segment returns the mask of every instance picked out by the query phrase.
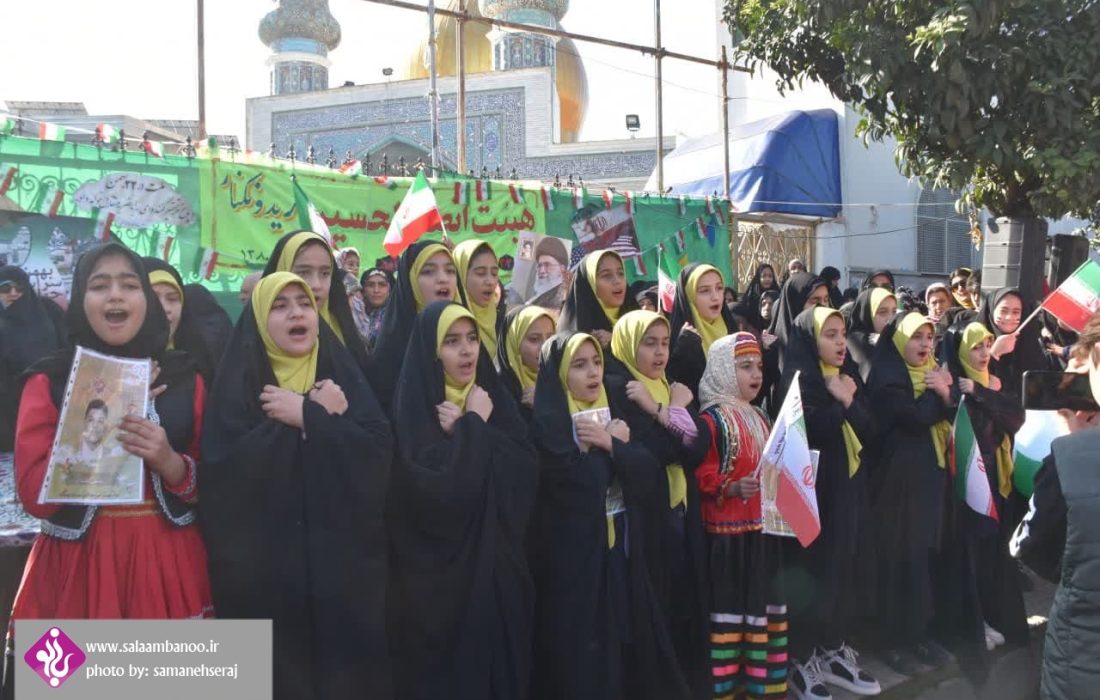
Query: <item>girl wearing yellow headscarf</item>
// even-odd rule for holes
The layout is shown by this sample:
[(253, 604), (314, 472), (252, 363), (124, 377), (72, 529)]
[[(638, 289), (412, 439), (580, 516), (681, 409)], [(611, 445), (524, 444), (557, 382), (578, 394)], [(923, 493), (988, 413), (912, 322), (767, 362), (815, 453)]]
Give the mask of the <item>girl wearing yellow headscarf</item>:
[(279, 388), (298, 394), (305, 394), (312, 388), (316, 377), (318, 353), (318, 312), (312, 292), (303, 280), (293, 273), (280, 271), (262, 278), (252, 292), (251, 304), (258, 332)]
[(470, 310), (476, 320), (482, 343), (494, 361), (497, 356), (497, 344), (498, 305), (500, 298), (499, 270), (497, 257), (491, 246), (483, 241), (472, 239), (461, 243), (452, 251), (460, 282), (458, 286), (463, 305)]
[(514, 310), (506, 316), (503, 328), (503, 337), (498, 344), (497, 362), (501, 379), (521, 408), (521, 412), (528, 420), (534, 400), (534, 393), (539, 367), (539, 355), (543, 345), (554, 333), (554, 318), (546, 309), (536, 306), (525, 306)]
[(706, 365), (707, 351), (717, 339), (740, 329), (732, 313), (724, 304), (724, 283), (722, 273), (714, 266), (703, 263), (694, 263), (684, 268), (679, 275), (670, 321), (671, 335), (670, 339), (671, 353), (668, 371), (670, 377), (683, 384), (695, 394)]
[(681, 383), (669, 383), (665, 371), (669, 355), (670, 325), (664, 317), (652, 311), (636, 310), (622, 315), (612, 331), (611, 349), (615, 362), (609, 362), (605, 382), (609, 390), (625, 408), (624, 413), (633, 441), (644, 446), (663, 464), (665, 475), (657, 492), (658, 503), (667, 513), (660, 524), (662, 548), (655, 561), (654, 588), (665, 609), (677, 612), (669, 616), (668, 623), (685, 676), (702, 685), (709, 669), (699, 662), (706, 658), (705, 650), (696, 644), (704, 638), (693, 634), (697, 630), (706, 630), (709, 613), (701, 597), (687, 605), (682, 601), (684, 586), (705, 591), (706, 582), (696, 573), (706, 570), (703, 526), (697, 486), (686, 476), (683, 464), (698, 464), (707, 452), (707, 437), (696, 411), (689, 408), (693, 401), (692, 392)]
[[(796, 687), (809, 687), (829, 679), (819, 676), (820, 668), (852, 679), (863, 695), (873, 694), (880, 689), (877, 680), (858, 666), (858, 656), (848, 646), (857, 619), (866, 613), (872, 584), (866, 568), (871, 559), (863, 544), (871, 534), (868, 487), (873, 469), (865, 446), (874, 443), (876, 423), (870, 399), (856, 365), (849, 359), (845, 326), (842, 316), (835, 309), (819, 306), (803, 310), (792, 320), (784, 350), (782, 386), (784, 396), (792, 393), (796, 380), (801, 397), (806, 439), (810, 449), (818, 452), (816, 474), (803, 474), (803, 483), (812, 476), (821, 527), (820, 533), (807, 548), (789, 548), (791, 570), (799, 571), (808, 596), (804, 603), (792, 610), (791, 628), (792, 678)], [(846, 669), (843, 673), (831, 671), (838, 668)]]
[(587, 254), (580, 262), (575, 273), (558, 322), (558, 331), (591, 333), (606, 347), (610, 340), (610, 333), (621, 315), (638, 308), (637, 301), (627, 293), (628, 288), (623, 260), (619, 254), (611, 250), (602, 250)]
[(875, 538), (879, 607), (874, 616), (888, 648), (884, 658), (893, 669), (912, 670), (915, 664), (941, 665), (950, 657), (928, 635), (934, 607), (931, 563), (943, 537), (945, 493), (948, 476), (944, 454), (956, 408), (951, 392), (952, 379), (949, 370), (938, 368), (934, 356), (934, 328), (931, 321), (918, 313), (900, 314), (886, 326), (877, 346), (868, 383), (871, 396), (871, 407), (879, 428), (875, 452), (864, 457), (865, 464), (872, 465), (872, 519)]
[(1015, 645), (1025, 643), (1029, 637), (1019, 575), (1006, 546), (1016, 524), (1012, 506), (1013, 470), (1011, 436), (1023, 426), (1025, 412), (1018, 398), (1008, 393), (1002, 393), (996, 377), (989, 373), (993, 335), (981, 322), (958, 323), (948, 329), (943, 338), (942, 353), (955, 375), (983, 462), (998, 516), (997, 520), (971, 510), (962, 499), (955, 499), (960, 533), (971, 541), (975, 562), (974, 571), (985, 629), (986, 647), (991, 650), (1007, 641)]

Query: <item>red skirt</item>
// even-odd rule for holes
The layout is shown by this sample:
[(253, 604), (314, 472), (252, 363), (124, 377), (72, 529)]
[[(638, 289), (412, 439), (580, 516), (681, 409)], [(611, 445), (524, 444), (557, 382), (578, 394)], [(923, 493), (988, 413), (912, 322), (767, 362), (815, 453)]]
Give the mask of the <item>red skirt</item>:
[(68, 541), (40, 534), (32, 547), (12, 612), (12, 619), (177, 619), (213, 617), (213, 610), (205, 550), (197, 525), (178, 527), (170, 524), (152, 500), (137, 505), (100, 507), (84, 538), (79, 541)]

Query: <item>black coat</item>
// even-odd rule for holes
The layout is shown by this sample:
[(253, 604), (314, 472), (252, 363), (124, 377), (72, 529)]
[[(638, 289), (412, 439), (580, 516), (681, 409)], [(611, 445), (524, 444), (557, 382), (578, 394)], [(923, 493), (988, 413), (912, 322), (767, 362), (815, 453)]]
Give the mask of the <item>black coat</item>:
[[(559, 317), (557, 327), (559, 331), (590, 333), (595, 330), (612, 331), (612, 324), (600, 304), (594, 288), (584, 272), (587, 259), (591, 256), (602, 256), (606, 251), (601, 250), (587, 254), (578, 264), (573, 274), (573, 279)], [(627, 293), (620, 309), (620, 316), (639, 308), (637, 300)]]
[[(533, 686), (536, 699), (619, 700), (629, 697), (656, 700), (680, 699), (690, 697), (652, 580), (657, 545), (652, 522), (662, 514), (654, 508), (658, 477), (664, 477), (656, 458), (641, 444), (614, 440), (611, 454), (597, 448), (582, 453), (574, 442), (572, 420), (558, 372), (569, 335), (561, 333), (543, 347), (531, 435), (540, 453), (540, 483), (534, 524), (532, 569), (537, 589)], [(621, 486), (626, 509), (626, 532), (609, 551), (605, 494), (615, 481)], [(623, 417), (621, 406), (610, 406), (613, 417)]]
[(218, 617), (274, 620), (274, 697), (298, 700), (358, 697), (368, 688), (372, 698), (394, 698), (385, 630), (387, 560), (384, 512), (393, 442), (388, 423), (356, 363), (325, 323), (319, 323), (320, 343), (316, 380), (330, 379), (342, 388), (349, 406), (343, 415), (330, 415), (324, 407), (308, 398), (303, 402), (304, 431), (266, 417), (258, 398), (265, 384), (277, 384), (249, 304), (240, 317), (207, 404), (202, 443), (200, 523), (208, 552), (210, 580)]
[(443, 433), (434, 408), (444, 400), (444, 373), (436, 351), (438, 319), (450, 302), (433, 302), (417, 316), (394, 402), (395, 428), (398, 449), (388, 507), (391, 561), (388, 620), (397, 696), (403, 700), (425, 700), (439, 698), (511, 700), (528, 697), (530, 676), (531, 622), (534, 605), (534, 593), (525, 555), (525, 538), (537, 488), (538, 466), (535, 451), (527, 439), (527, 429), (483, 351), (479, 358), (476, 383), (488, 393), (494, 406), (488, 422), (468, 411), (455, 424), (452, 435)]

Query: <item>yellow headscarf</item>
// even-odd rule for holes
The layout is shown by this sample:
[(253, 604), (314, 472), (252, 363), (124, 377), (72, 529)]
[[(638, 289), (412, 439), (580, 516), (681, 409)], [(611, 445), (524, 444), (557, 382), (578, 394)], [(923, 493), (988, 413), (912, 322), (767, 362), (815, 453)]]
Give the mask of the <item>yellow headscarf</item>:
[(536, 385), (538, 370), (527, 367), (523, 362), (520, 348), (524, 338), (536, 321), (544, 317), (550, 320), (553, 327), (553, 318), (546, 309), (536, 306), (527, 306), (522, 309), (511, 322), (505, 340), (505, 348), (509, 362), (519, 382), (522, 390), (526, 390)]
[[(848, 459), (849, 477), (853, 476), (858, 472), (861, 463), (860, 456), (863, 447), (854, 429), (848, 421), (844, 420), (842, 424), (842, 432)], [(843, 319), (839, 311), (826, 307), (819, 306), (814, 308), (813, 316), (814, 324), (814, 334), (815, 340), (819, 339), (825, 324), (829, 318), (835, 316)], [(839, 376), (840, 368), (827, 364), (821, 360), (819, 355), (819, 366), (824, 377)], [(874, 306), (874, 295), (872, 295), (872, 306)]]
[[(668, 327), (668, 321), (662, 316), (654, 312), (643, 310), (636, 310), (623, 315), (615, 325), (612, 333), (611, 350), (615, 357), (626, 366), (633, 377), (643, 385), (654, 400), (664, 406), (670, 406), (670, 385), (664, 373), (656, 379), (648, 377), (637, 366), (637, 351), (645, 335), (654, 324), (661, 323)], [(687, 504), (687, 483), (682, 467), (678, 462), (666, 465), (669, 490), (670, 509)]]
[(257, 284), (252, 293), (251, 302), (257, 328), (263, 342), (266, 353), (280, 387), (303, 395), (313, 387), (316, 377), (319, 347), (319, 340), (315, 340), (310, 352), (302, 356), (289, 355), (275, 344), (268, 331), (267, 324), (271, 309), (279, 293), (288, 286), (294, 284), (300, 285), (306, 292), (316, 311), (316, 301), (307, 283), (298, 276), (290, 272), (279, 271), (262, 278)]
[[(477, 329), (477, 320), (470, 311), (458, 304), (450, 304), (445, 307), (440, 315), (437, 325), (437, 358), (442, 348), (446, 336), (453, 324), (461, 319), (468, 319), (472, 321)], [(475, 383), (474, 379), (466, 384), (460, 384), (444, 371), (445, 387), (444, 385), (445, 400), (455, 404), (464, 412), (467, 398)]]
[(422, 269), (429, 259), (438, 253), (444, 252), (454, 261), (453, 255), (444, 245), (437, 243), (433, 243), (424, 247), (419, 253), (410, 268), (410, 277), (409, 281), (416, 305), (416, 310), (418, 314), (427, 305), (421, 294), (418, 282), (419, 275)]
[(875, 316), (882, 303), (888, 298), (896, 298), (895, 294), (886, 288), (878, 287), (872, 289), (870, 299), (870, 310), (872, 325)]
[[(165, 270), (155, 269), (149, 273), (149, 280), (151, 285), (166, 284), (174, 288), (180, 296), (181, 304), (181, 311), (184, 298), (183, 291), (176, 279), (171, 273)], [(174, 334), (168, 340), (167, 349), (171, 350), (175, 348), (174, 341)]]
[(486, 306), (482, 306), (474, 302), (467, 286), (467, 279), (469, 272), (469, 268), (474, 258), (483, 248), (493, 254), (495, 260), (495, 253), (489, 244), (481, 240), (473, 239), (458, 244), (453, 252), (454, 258), (458, 273), (459, 282), (464, 290), (468, 309), (472, 312), (479, 330), (481, 341), (492, 358), (496, 356), (498, 342), (496, 325), (497, 319), (497, 309), (495, 304), (491, 302)]
[[(989, 373), (988, 369), (980, 371), (971, 365), (969, 359), (969, 353), (977, 346), (994, 336), (984, 325), (978, 322), (973, 322), (966, 327), (962, 334), (958, 350), (958, 358), (963, 369), (968, 378), (984, 387), (989, 387)], [(1009, 438), (1006, 434), (997, 449), (996, 454), (999, 489), (1003, 497), (1008, 497), (1013, 487), (1013, 482), (1012, 478), (1014, 467), (1012, 455), (1012, 446)]]
[[(893, 339), (894, 345), (906, 366), (914, 391), (914, 399), (922, 396), (926, 389), (925, 374), (930, 371), (935, 370), (937, 366), (934, 358), (931, 353), (923, 365), (916, 367), (908, 364), (904, 358), (905, 347), (914, 334), (924, 325), (933, 326), (932, 322), (924, 316), (915, 312), (910, 312), (898, 323)], [(931, 426), (930, 430), (937, 457), (938, 466), (943, 469), (946, 465), (945, 454), (946, 448), (951, 431), (951, 425), (946, 421), (941, 421)]]
[[(576, 399), (568, 388), (568, 374), (573, 356), (580, 347), (586, 342), (591, 342), (602, 360), (603, 351), (598, 341), (592, 335), (585, 333), (576, 333), (567, 341), (559, 369), (559, 378), (566, 396), (568, 406), (571, 416), (581, 411), (602, 408), (609, 406), (604, 386), (601, 384), (599, 396), (596, 401), (590, 403)], [(616, 541), (613, 515), (606, 515), (608, 549), (614, 549)]]
[[(292, 236), (285, 244), (278, 261), (276, 269), (281, 272), (292, 272), (295, 259), (302, 248), (308, 243), (317, 242), (323, 245), (333, 263), (333, 274), (337, 274), (337, 265), (330, 245), (326, 239), (319, 234), (308, 231), (302, 231)], [(342, 330), (339, 324), (330, 312), (328, 298), (319, 306), (318, 311), (321, 317), (328, 325), (342, 343), (346, 343)]]
[(584, 259), (583, 273), (596, 299), (612, 326), (617, 322), (621, 309), (605, 305), (596, 292), (597, 288), (598, 273), (599, 265), (603, 258), (609, 255), (614, 256), (622, 266), (624, 261), (617, 252), (610, 250), (606, 250), (590, 254)]
[(702, 276), (710, 271), (719, 275), (723, 288), (725, 283), (721, 273), (715, 266), (707, 264), (700, 264), (688, 277), (685, 290), (687, 301), (691, 311), (693, 325), (699, 332), (702, 341), (704, 353), (708, 352), (713, 342), (730, 333), (721, 314), (712, 321), (705, 320), (697, 309), (696, 302), (697, 287)]

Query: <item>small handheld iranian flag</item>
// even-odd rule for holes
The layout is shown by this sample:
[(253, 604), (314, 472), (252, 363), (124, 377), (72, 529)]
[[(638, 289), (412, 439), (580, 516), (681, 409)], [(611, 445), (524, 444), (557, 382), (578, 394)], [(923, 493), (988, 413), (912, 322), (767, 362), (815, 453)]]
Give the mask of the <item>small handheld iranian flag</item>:
[(64, 192), (58, 188), (55, 184), (50, 184), (46, 190), (39, 208), (39, 213), (47, 216), (53, 218), (57, 216), (64, 199)]
[(467, 204), (469, 200), (469, 195), (470, 183), (467, 181), (458, 181), (454, 183), (454, 192), (452, 200), (454, 204), (461, 206)]
[(323, 237), (331, 244), (332, 238), (327, 224), (317, 208), (310, 200), (298, 182), (296, 178), (292, 178), (293, 189), (299, 224), (301, 228), (317, 233)]
[(443, 227), (442, 220), (433, 191), (423, 172), (419, 170), (410, 188), (392, 219), (383, 243), (385, 250), (392, 256), (397, 256), (416, 240), (429, 231)]
[(64, 141), (66, 136), (67, 130), (63, 127), (56, 124), (45, 122), (40, 122), (39, 125), (38, 135), (40, 140)]
[(1078, 333), (1082, 332), (1091, 315), (1100, 310), (1100, 265), (1091, 260), (1087, 260), (1043, 302), (1042, 307)]
[(101, 123), (96, 125), (96, 139), (105, 144), (111, 144), (117, 141), (119, 137), (119, 130), (109, 124)]
[(203, 279), (210, 279), (215, 272), (218, 262), (218, 255), (217, 251), (211, 248), (200, 248), (201, 255), (199, 259), (199, 265), (198, 272)]
[(174, 237), (166, 231), (161, 233), (158, 239), (156, 254), (161, 260), (168, 261), (170, 256), (172, 246), (174, 242)]
[(554, 211), (553, 195), (549, 187), (541, 187), (541, 198), (545, 211)]
[[(779, 530), (789, 529), (805, 549), (817, 538), (821, 531), (821, 522), (816, 493), (816, 471), (809, 450), (799, 379), (800, 372), (796, 373), (762, 452), (756, 475), (765, 483), (772, 482), (777, 484), (774, 504), (786, 527)], [(769, 532), (769, 521), (765, 518), (765, 533)]]
[(513, 203), (518, 204), (523, 204), (523, 191), (520, 185), (513, 184), (509, 184), (509, 194)]
[(96, 209), (95, 238), (100, 241), (107, 241), (110, 239), (111, 231), (115, 215), (112, 211), (105, 209)]
[(952, 432), (951, 465), (957, 497), (977, 513), (999, 520), (984, 462), (974, 431), (964, 397), (958, 408)]
[(17, 167), (11, 164), (5, 163), (0, 163), (0, 196), (3, 196), (13, 186), (18, 171)]

